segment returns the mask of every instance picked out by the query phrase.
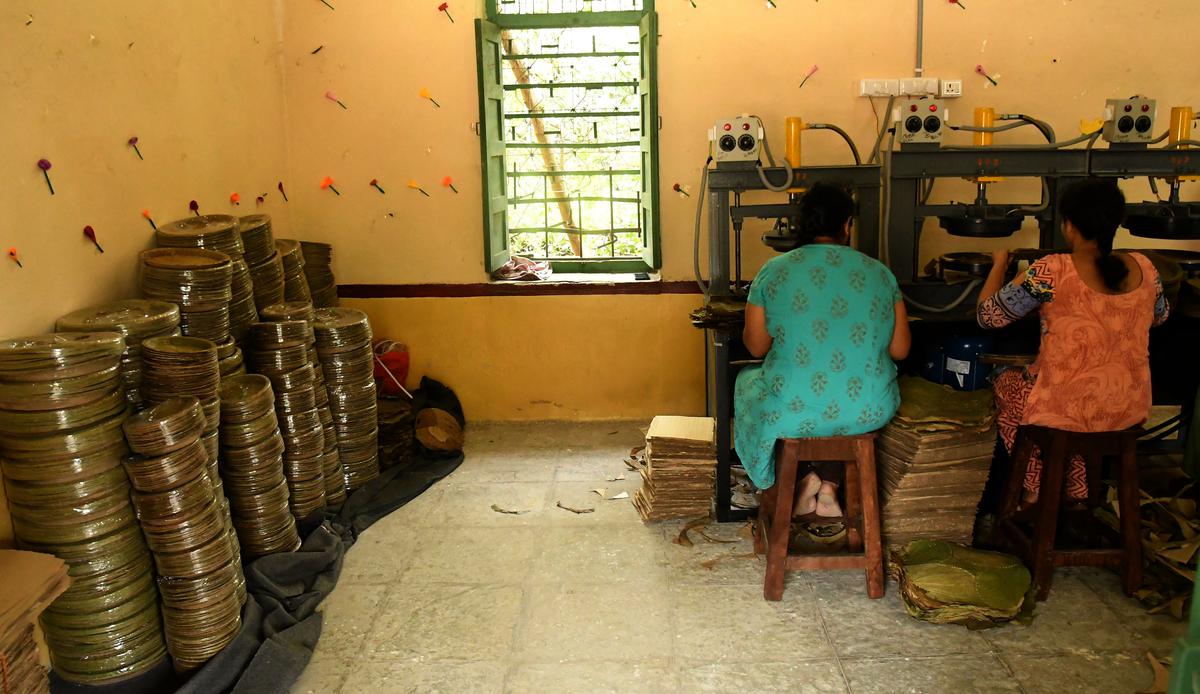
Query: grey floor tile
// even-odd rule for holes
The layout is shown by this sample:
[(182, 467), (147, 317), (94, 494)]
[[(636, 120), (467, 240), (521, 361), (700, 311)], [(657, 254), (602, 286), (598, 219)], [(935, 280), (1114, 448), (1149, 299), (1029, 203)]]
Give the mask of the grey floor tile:
[(538, 586), (530, 589), (527, 615), (518, 633), (516, 655), (518, 659), (543, 662), (555, 660), (598, 661), (637, 661), (669, 657), (671, 653), (669, 610), (665, 586), (645, 584), (636, 586), (590, 585)]
[(362, 533), (346, 553), (338, 586), (369, 584), (384, 584), (396, 582), (409, 564), (409, 558), (429, 531), (405, 526), (384, 519)]
[(681, 585), (672, 587), (671, 596), (675, 634), (676, 657), (698, 661), (737, 662), (782, 662), (803, 659), (829, 659), (835, 654), (824, 632), (820, 618), (810, 592), (800, 589), (785, 593), (783, 601), (771, 602), (763, 599), (761, 589), (755, 586), (734, 586), (722, 585), (700, 586)]
[(502, 691), (506, 665), (500, 661), (409, 660), (373, 659), (364, 662), (347, 677), (342, 691), (347, 693), (362, 694), (370, 693), (375, 694), (498, 694)]
[(337, 694), (341, 691), (349, 669), (358, 665), (357, 659), (348, 657), (337, 656), (323, 649), (324, 641), (318, 643), (318, 649), (303, 672), (289, 690), (293, 694)]
[(862, 571), (812, 573), (817, 601), (832, 643), (841, 657), (877, 657), (884, 655), (903, 657), (967, 654), (988, 654), (991, 647), (979, 634), (957, 626), (934, 625), (914, 619), (904, 610), (893, 583), (888, 584), (884, 598), (873, 600), (867, 597), (864, 577)]
[(554, 479), (556, 470), (564, 457), (556, 451), (504, 452), (482, 450), (474, 452), (468, 451), (463, 463), (444, 481), (453, 484), (468, 484), (524, 482), (548, 482)]
[(1070, 655), (1048, 656), (1018, 655), (1005, 655), (1001, 656), (1009, 665), (1020, 683), (1028, 694), (1060, 694), (1064, 692), (1108, 692), (1125, 694), (1148, 689), (1154, 677), (1146, 659), (1127, 654), (1101, 654), (1077, 652)]
[(1002, 653), (1046, 654), (1097, 651), (1126, 651), (1135, 643), (1132, 632), (1128, 625), (1101, 601), (1096, 594), (1077, 576), (1063, 572), (1056, 576), (1048, 599), (1037, 604), (1032, 624), (1028, 626), (1015, 622), (1002, 627), (981, 632)]
[(834, 659), (785, 663), (717, 663), (685, 661), (679, 665), (680, 679), (680, 693), (718, 693), (739, 692), (773, 694), (829, 694), (847, 692), (844, 680)]
[(876, 660), (868, 659), (848, 659), (841, 662), (853, 694), (931, 694), (940, 693), (971, 694), (1001, 694), (1021, 691), (1020, 686), (1010, 676), (1002, 663), (994, 655), (979, 656), (957, 656)]
[(323, 617), (321, 637), (318, 643), (318, 650), (323, 653), (327, 652), (335, 656), (353, 659), (361, 652), (366, 638), (380, 613), (388, 586), (376, 584), (340, 587), (324, 600), (320, 607)]
[(1075, 575), (1097, 594), (1100, 600), (1119, 617), (1132, 632), (1132, 649), (1137, 654), (1148, 650), (1162, 656), (1172, 653), (1176, 641), (1186, 633), (1187, 621), (1179, 621), (1167, 614), (1152, 615), (1135, 599), (1125, 595), (1121, 589), (1119, 577), (1112, 570), (1096, 569), (1073, 569)]
[[(595, 481), (569, 482), (559, 482), (555, 484), (548, 503), (552, 507), (547, 517), (548, 523), (571, 527), (624, 524), (644, 526), (631, 499), (640, 486), (640, 477), (636, 480), (626, 475), (626, 480), (615, 480), (603, 479)], [(577, 509), (594, 509), (589, 513), (577, 514), (555, 506), (560, 502), (566, 506)], [(611, 499), (624, 491), (630, 498), (622, 499)], [(602, 490), (604, 494), (598, 494), (596, 490)]]
[(526, 578), (542, 544), (542, 531), (529, 527), (474, 527), (448, 526), (442, 528), (430, 529), (420, 545), (409, 553), (407, 561), (410, 567), (403, 577), (404, 584), (426, 583), (521, 584)]
[(582, 662), (526, 663), (518, 664), (508, 677), (505, 691), (514, 694), (528, 694), (538, 692), (552, 692), (602, 694), (666, 694), (677, 691), (674, 671), (664, 659), (661, 663), (627, 662)]
[[(679, 535), (679, 528), (674, 525), (660, 528), (671, 581), (675, 584), (688, 585), (729, 585), (756, 586), (760, 594), (764, 578), (765, 564), (761, 558), (753, 555), (753, 542), (740, 531), (744, 524), (710, 525), (704, 532), (719, 542), (709, 541), (694, 530), (689, 534), (694, 544), (689, 547), (673, 542)], [(785, 590), (795, 584), (793, 580), (785, 582)], [(787, 577), (794, 580), (797, 574), (792, 573)]]
[(473, 586), (442, 584), (395, 585), (388, 593), (384, 607), (368, 637), (364, 651), (380, 659), (442, 658), (491, 660), (507, 657), (513, 638), (513, 631), (521, 610), (521, 588), (512, 586)]
[[(443, 484), (443, 494), (436, 504), (429, 510), (428, 523), (440, 527), (457, 526), (512, 527), (536, 525), (544, 521), (548, 511), (546, 502), (552, 484), (548, 482), (537, 483)], [(494, 511), (492, 505), (520, 513), (510, 514)]]
[(530, 578), (535, 584), (556, 583), (581, 584), (636, 584), (653, 583), (665, 588), (667, 574), (665, 556), (660, 534), (637, 523), (608, 526), (580, 527), (549, 527), (537, 531), (541, 539), (541, 551), (534, 561)]

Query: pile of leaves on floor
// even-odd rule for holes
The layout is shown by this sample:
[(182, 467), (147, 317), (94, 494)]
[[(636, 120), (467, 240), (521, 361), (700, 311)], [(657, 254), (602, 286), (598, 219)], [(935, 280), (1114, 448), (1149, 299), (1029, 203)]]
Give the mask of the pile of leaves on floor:
[(936, 540), (914, 540), (901, 549), (892, 553), (889, 572), (898, 585), (903, 604), (910, 615), (917, 619), (937, 624), (962, 624), (974, 629), (992, 627), (1012, 620), (1021, 615), (1030, 591), (1031, 577), (1029, 572), (1017, 557), (1006, 554), (975, 549), (959, 544)]
[[(1134, 595), (1151, 614), (1169, 613), (1180, 621), (1186, 618), (1196, 578), (1197, 556), (1200, 545), (1200, 518), (1197, 513), (1194, 484), (1178, 478), (1172, 486), (1177, 487), (1173, 493), (1155, 496), (1144, 489), (1140, 490), (1143, 555), (1144, 566), (1142, 586)], [(1107, 504), (1095, 512), (1099, 519), (1113, 529), (1119, 531), (1119, 514), (1116, 487), (1110, 485), (1107, 490)]]

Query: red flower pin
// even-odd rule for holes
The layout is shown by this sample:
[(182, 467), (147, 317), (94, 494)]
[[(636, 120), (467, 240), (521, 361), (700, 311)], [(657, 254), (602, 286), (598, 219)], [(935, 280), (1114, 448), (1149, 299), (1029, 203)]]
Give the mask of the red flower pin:
[(382, 194), (386, 194), (386, 191), (381, 187), (376, 179), (372, 179), (369, 184), (371, 186), (375, 188)]
[(93, 227), (89, 225), (83, 228), (83, 235), (92, 242), (100, 253), (104, 253), (104, 250), (99, 243)]
[(138, 145), (139, 138), (137, 136), (129, 137), (128, 143), (134, 150), (140, 160), (144, 160), (144, 158), (141, 154)]
[(198, 216), (200, 216), (198, 202), (195, 200), (191, 200), (189, 203), (189, 210)]
[(9, 248), (7, 252), (8, 257), (14, 262), (16, 263), (19, 268), (23, 268), (23, 265), (20, 260), (18, 256), (17, 250), (14, 248)]
[(157, 227), (153, 219), (152, 219), (150, 211), (148, 209), (144, 209), (141, 214), (144, 218), (148, 220), (153, 230), (157, 230)]
[(448, 10), (449, 2), (443, 2), (438, 6), (438, 10), (444, 13), (451, 22), (454, 23), (453, 17), (450, 14)]
[(281, 194), (286, 202), (288, 202), (288, 198), (284, 189), (283, 183), (280, 181), (277, 186), (278, 189)]
[(234, 191), (230, 196), (230, 202), (234, 205), (240, 205), (240, 194)]
[(47, 185), (49, 189), (50, 194), (54, 196), (55, 192), (53, 186), (48, 176), (48, 172), (52, 166), (51, 162), (47, 159), (43, 158), (38, 160), (37, 164), (38, 168), (42, 171)]
[(322, 181), (320, 184), (320, 189), (328, 189), (333, 191), (336, 195), (340, 196), (340, 192), (336, 188), (333, 183), (334, 183), (332, 178), (327, 176)]

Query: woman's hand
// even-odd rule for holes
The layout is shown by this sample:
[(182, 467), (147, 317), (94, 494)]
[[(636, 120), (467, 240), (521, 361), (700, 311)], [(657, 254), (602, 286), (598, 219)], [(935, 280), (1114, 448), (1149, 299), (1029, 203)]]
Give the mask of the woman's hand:
[(993, 272), (998, 268), (1006, 270), (1009, 264), (1010, 252), (1006, 249), (992, 251), (993, 268)]

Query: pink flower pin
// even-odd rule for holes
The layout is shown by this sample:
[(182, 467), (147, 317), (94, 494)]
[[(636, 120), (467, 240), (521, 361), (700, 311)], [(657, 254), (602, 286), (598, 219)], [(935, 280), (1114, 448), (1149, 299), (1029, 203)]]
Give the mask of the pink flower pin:
[(137, 136), (129, 137), (128, 143), (134, 150), (140, 160), (144, 160), (144, 158), (141, 154), (138, 145), (139, 138)]
[(143, 209), (141, 215), (146, 219), (147, 219), (153, 230), (157, 230), (157, 227), (153, 219), (152, 219), (150, 211), (147, 209)]
[(994, 86), (998, 86), (998, 82), (991, 76), (987, 72), (981, 64), (977, 64), (975, 68), (975, 72), (980, 75), (984, 77)]
[(325, 98), (338, 104), (342, 109), (347, 109), (347, 106), (341, 101), (337, 97), (332, 91), (327, 91), (325, 94)]
[(283, 197), (285, 201), (285, 203), (288, 202), (288, 198), (284, 189), (283, 183), (280, 181), (277, 186), (277, 188)]

